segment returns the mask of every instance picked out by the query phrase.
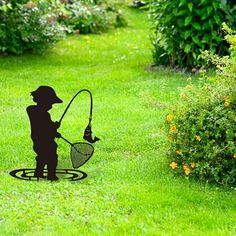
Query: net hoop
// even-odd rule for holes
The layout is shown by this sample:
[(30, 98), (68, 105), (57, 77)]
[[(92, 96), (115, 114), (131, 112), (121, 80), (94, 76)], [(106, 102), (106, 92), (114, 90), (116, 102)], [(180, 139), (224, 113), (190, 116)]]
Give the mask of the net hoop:
[[(76, 142), (78, 143), (73, 143), (71, 146), (71, 160), (73, 167), (74, 168), (76, 169), (82, 166), (87, 162), (89, 161), (92, 156), (94, 152), (94, 148), (90, 143), (84, 142)], [(74, 149), (79, 153), (82, 155), (87, 156), (89, 156), (88, 159), (87, 159), (80, 165), (75, 167), (73, 163), (72, 156), (72, 149)], [(76, 145), (85, 145), (90, 146), (90, 147), (92, 151), (93, 152), (91, 152), (88, 154), (83, 153), (74, 146)]]

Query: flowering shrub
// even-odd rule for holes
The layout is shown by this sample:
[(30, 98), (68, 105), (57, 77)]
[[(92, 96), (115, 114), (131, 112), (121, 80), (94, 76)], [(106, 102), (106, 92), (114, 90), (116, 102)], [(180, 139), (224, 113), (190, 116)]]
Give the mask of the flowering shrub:
[(104, 31), (108, 28), (108, 23), (109, 23), (106, 17), (106, 12), (104, 9), (97, 5), (93, 5), (89, 4), (87, 5), (80, 2), (75, 2), (75, 3), (67, 5), (67, 10), (71, 13), (70, 17), (66, 20), (66, 25), (67, 25), (71, 26), (73, 30), (80, 30), (80, 33), (86, 33)]
[(65, 25), (68, 33), (74, 32), (79, 33), (99, 33), (107, 30), (111, 27), (119, 27), (126, 26), (126, 22), (123, 16), (121, 11), (117, 9), (114, 5), (105, 1), (86, 0), (74, 1), (64, 1), (62, 2), (58, 0), (51, 0), (47, 2), (48, 8), (51, 8), (51, 11), (56, 15), (57, 19), (60, 24)]
[(225, 38), (231, 43), (231, 57), (220, 58), (216, 56), (212, 56), (207, 53), (205, 55), (211, 63), (215, 63), (218, 69), (216, 77), (207, 78), (207, 81), (202, 80), (198, 86), (194, 86), (190, 83), (181, 93), (181, 99), (177, 106), (166, 116), (165, 129), (167, 133), (168, 157), (170, 161), (170, 167), (174, 172), (182, 174), (186, 176), (194, 176), (212, 182), (216, 182), (223, 185), (236, 186), (236, 79), (235, 75), (236, 69), (236, 37), (234, 32), (230, 31), (230, 35)]
[(72, 4), (66, 4), (66, 8), (70, 15), (65, 21), (66, 25), (71, 27), (74, 30), (78, 30), (82, 33), (96, 33), (106, 31), (113, 26), (118, 27), (127, 25), (124, 19), (120, 10), (118, 10), (113, 6), (111, 6), (104, 2), (104, 4), (100, 3), (96, 1), (77, 1)]
[(55, 43), (62, 35), (62, 30), (59, 26), (56, 21), (52, 21), (49, 14), (45, 14), (38, 4), (31, 2), (23, 1), (6, 1), (0, 0), (0, 52), (3, 52), (19, 54), (29, 50), (41, 50), (49, 47)]

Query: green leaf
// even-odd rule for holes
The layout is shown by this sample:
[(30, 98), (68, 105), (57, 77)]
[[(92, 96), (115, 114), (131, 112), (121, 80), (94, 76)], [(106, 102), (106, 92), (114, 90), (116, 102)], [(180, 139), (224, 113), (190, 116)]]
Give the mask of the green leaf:
[(192, 16), (189, 16), (185, 18), (185, 26), (189, 25), (192, 20)]
[(189, 53), (191, 50), (191, 45), (189, 44), (187, 44), (184, 49), (185, 54), (186, 53)]
[(188, 7), (191, 13), (193, 9), (193, 3), (189, 2), (191, 3), (188, 3)]
[(186, 5), (187, 1), (185, 0), (181, 0), (179, 4), (179, 8), (180, 7), (184, 5)]
[(191, 36), (192, 31), (190, 30), (186, 31), (184, 33), (184, 38), (186, 39)]
[(196, 9), (195, 7), (194, 11), (194, 15), (195, 14), (198, 16), (202, 16), (202, 9)]
[(178, 19), (177, 22), (177, 24), (178, 28), (182, 28), (184, 25), (184, 21), (182, 19)]
[(207, 21), (203, 24), (202, 29), (205, 30), (209, 30), (207, 29), (211, 28), (208, 21)]
[(181, 16), (186, 14), (188, 12), (186, 10), (182, 10), (178, 12), (177, 15), (177, 16)]
[(208, 22), (209, 22), (209, 26), (212, 27), (213, 26), (215, 22), (214, 23), (213, 19), (209, 19)]
[(218, 25), (222, 24), (221, 23), (221, 21), (219, 15), (215, 14), (214, 17), (215, 20)]
[(201, 4), (205, 4), (208, 3), (208, 0), (201, 0)]
[(222, 39), (216, 31), (215, 31), (213, 32), (212, 33), (212, 39), (216, 41), (217, 42), (223, 41), (222, 40)]
[(207, 12), (209, 16), (210, 14), (211, 13), (213, 9), (212, 6), (208, 6), (207, 8)]
[(201, 30), (201, 27), (199, 23), (195, 22), (191, 24), (193, 25), (193, 27), (197, 30)]
[(192, 39), (195, 44), (200, 44), (199, 38), (197, 36), (193, 36)]
[(179, 47), (182, 49), (183, 49), (185, 45), (185, 41), (183, 40), (179, 43)]
[(213, 1), (213, 6), (216, 11), (219, 7), (219, 2), (217, 1)]
[(201, 0), (199, 4), (197, 5), (200, 6), (207, 5), (208, 4), (208, 0)]
[(210, 41), (210, 35), (206, 34), (205, 34), (202, 41), (204, 43), (209, 43)]
[(199, 17), (201, 17), (201, 20), (204, 20), (208, 18), (209, 16), (207, 13), (207, 9), (206, 8), (202, 8), (201, 10), (201, 14), (200, 12)]
[(173, 11), (173, 15), (177, 15), (178, 13), (178, 9), (174, 9)]
[(7, 12), (8, 8), (7, 5), (2, 5), (4, 6), (0, 7), (0, 10), (4, 11), (2, 12)]

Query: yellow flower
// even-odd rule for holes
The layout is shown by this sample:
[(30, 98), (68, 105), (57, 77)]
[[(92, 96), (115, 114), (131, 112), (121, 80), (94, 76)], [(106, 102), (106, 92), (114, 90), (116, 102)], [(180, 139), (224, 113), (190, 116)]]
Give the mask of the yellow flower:
[(224, 104), (225, 107), (227, 107), (231, 104), (230, 103), (229, 101), (225, 101)]
[(186, 99), (188, 97), (186, 93), (182, 93), (180, 94), (181, 98)]
[(196, 140), (200, 142), (201, 141), (201, 137), (198, 135), (195, 136)]
[(186, 171), (184, 171), (186, 175), (189, 175), (190, 173), (190, 169), (188, 168), (186, 169), (184, 170)]
[(86, 41), (87, 40), (90, 40), (90, 36), (86, 35), (88, 36), (85, 36)]
[(227, 107), (230, 105), (230, 97), (228, 96), (224, 96), (224, 106)]
[(182, 151), (177, 150), (176, 153), (178, 155), (182, 155)]
[(174, 169), (178, 167), (178, 164), (176, 162), (172, 162), (170, 165), (171, 168)]
[(172, 127), (171, 125), (171, 132), (176, 133), (177, 128), (176, 127), (174, 124)]
[(224, 96), (224, 100), (227, 101), (228, 101), (230, 97), (228, 96)]
[(233, 158), (235, 158), (236, 160), (236, 152), (233, 156)]
[(189, 175), (190, 173), (190, 168), (186, 165), (184, 165), (183, 168), (186, 175)]
[(196, 166), (196, 164), (194, 163), (189, 164), (192, 166), (190, 167), (194, 169)]
[(174, 138), (170, 135), (169, 134), (167, 138), (170, 143), (173, 139)]
[(166, 120), (168, 121), (172, 121), (173, 119), (173, 115), (169, 114), (168, 116), (167, 114)]
[(186, 165), (184, 165), (183, 168), (185, 170), (190, 168)]

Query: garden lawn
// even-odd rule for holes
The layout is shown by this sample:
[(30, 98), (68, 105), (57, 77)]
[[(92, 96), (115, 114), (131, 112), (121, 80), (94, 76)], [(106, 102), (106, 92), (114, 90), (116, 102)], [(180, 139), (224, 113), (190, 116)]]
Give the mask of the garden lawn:
[[(236, 205), (235, 190), (222, 188), (179, 177), (175, 177), (163, 153), (163, 136), (161, 129), (168, 107), (179, 97), (178, 88), (187, 84), (188, 75), (159, 69), (155, 70), (151, 69), (151, 44), (149, 39), (150, 27), (147, 17), (144, 12), (133, 10), (125, 10), (129, 23), (129, 27), (110, 31), (102, 35), (74, 36), (57, 44), (55, 48), (41, 55), (8, 56), (0, 58), (0, 82), (1, 88), (0, 121), (0, 159), (0, 235), (48, 235), (200, 235), (236, 235)], [(94, 157), (80, 169), (88, 173), (88, 178), (77, 182), (69, 182), (62, 179), (58, 182), (38, 181), (20, 181), (9, 176), (9, 171), (20, 168), (35, 168), (35, 155), (32, 149), (29, 122), (25, 108), (33, 102), (30, 93), (40, 85), (48, 85), (53, 87), (64, 103), (53, 107), (51, 111), (53, 120), (58, 120), (71, 97), (80, 89), (85, 88), (92, 90), (94, 99), (93, 134), (101, 138), (100, 142), (96, 143)], [(87, 94), (81, 94), (65, 117), (59, 132), (73, 142), (82, 141), (83, 131), (88, 122), (89, 100)], [(58, 140), (59, 168), (71, 168), (69, 153), (71, 148), (61, 140)]]

